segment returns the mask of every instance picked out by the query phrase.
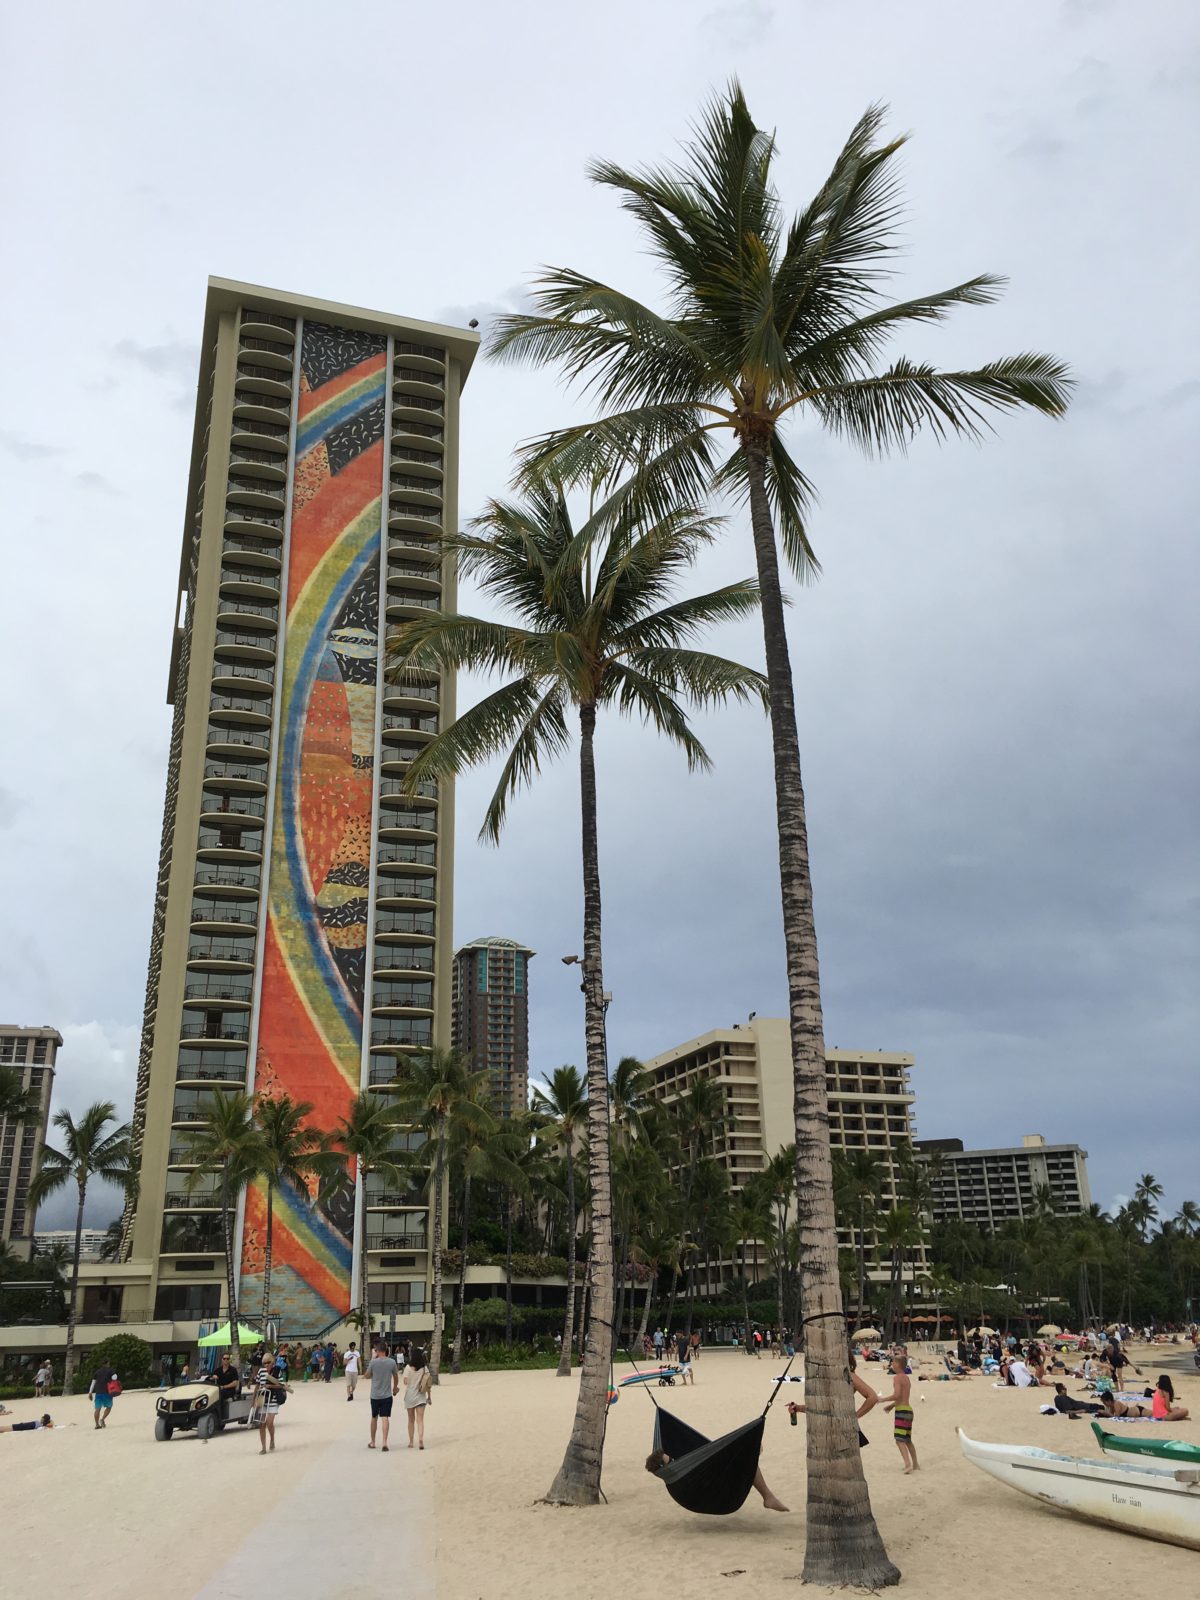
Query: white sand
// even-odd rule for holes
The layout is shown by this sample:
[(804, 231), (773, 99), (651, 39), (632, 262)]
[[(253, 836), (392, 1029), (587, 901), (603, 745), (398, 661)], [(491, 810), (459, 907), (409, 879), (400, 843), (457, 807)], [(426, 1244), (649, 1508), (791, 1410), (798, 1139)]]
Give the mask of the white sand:
[[(631, 1595), (794, 1597), (803, 1555), (804, 1424), (792, 1429), (780, 1401), (770, 1414), (762, 1469), (792, 1514), (765, 1512), (755, 1495), (731, 1518), (700, 1518), (684, 1512), (642, 1468), (652, 1434), (652, 1404), (636, 1390), (625, 1390), (610, 1414), (604, 1480), (609, 1505), (571, 1511), (537, 1504), (557, 1470), (570, 1426), (577, 1384), (541, 1371), (447, 1377), (435, 1392), (424, 1454), (404, 1450), (402, 1415), (388, 1457), (365, 1450), (368, 1407), (364, 1394), (348, 1406), (342, 1385), (298, 1385), (278, 1420), (278, 1450), (262, 1459), (256, 1438), (239, 1427), (205, 1445), (186, 1435), (161, 1444), (153, 1439), (153, 1392), (120, 1396), (106, 1432), (95, 1434), (86, 1397), (48, 1402), (57, 1420), (78, 1423), (65, 1431), (0, 1436), (5, 1515), (0, 1550), (2, 1599), (156, 1600), (165, 1592), (187, 1600), (282, 1593), (290, 1600), (370, 1600), (389, 1592), (414, 1599), (435, 1591), (441, 1600), (589, 1600)], [(959, 1423), (974, 1437), (1093, 1453), (1087, 1424), (1039, 1416), (1042, 1391), (995, 1390), (985, 1378), (966, 1383), (915, 1383), (915, 1438), (923, 1471), (905, 1478), (882, 1408), (867, 1417), (866, 1471), (881, 1531), (913, 1600), (962, 1600), (963, 1594), (1041, 1594), (1052, 1600), (1153, 1592), (1170, 1600), (1199, 1591), (1200, 1561), (1194, 1553), (1075, 1521), (1007, 1490), (963, 1462), (954, 1434)], [(679, 1415), (713, 1436), (748, 1419), (766, 1401), (777, 1363), (709, 1350), (698, 1365), (695, 1388), (654, 1391)], [(1200, 1377), (1173, 1374), (1179, 1399), (1200, 1414)], [(10, 1402), (16, 1421), (45, 1409), (37, 1401)], [(1134, 1353), (1151, 1383), (1160, 1368), (1153, 1352)], [(1200, 1424), (1189, 1421), (1171, 1434), (1200, 1442)], [(886, 1389), (885, 1376), (869, 1366), (870, 1381)]]

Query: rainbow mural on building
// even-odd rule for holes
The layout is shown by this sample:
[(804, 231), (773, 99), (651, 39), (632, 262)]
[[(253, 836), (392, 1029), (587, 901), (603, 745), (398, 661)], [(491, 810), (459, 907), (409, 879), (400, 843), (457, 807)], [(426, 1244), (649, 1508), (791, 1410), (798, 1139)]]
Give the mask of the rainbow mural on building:
[[(367, 954), (385, 424), (386, 339), (318, 324), (305, 324), (301, 343), (301, 374), (293, 479), (278, 761), (269, 860), (268, 902), (254, 1090), (312, 1103), (315, 1124), (333, 1128), (359, 1089)], [(284, 1187), (274, 1197), (271, 1311), (290, 1330), (316, 1332), (350, 1308), (354, 1194), (318, 1206), (307, 1192)], [(261, 1186), (248, 1192), (242, 1250), (241, 1301), (250, 1314), (261, 1308), (266, 1198)]]

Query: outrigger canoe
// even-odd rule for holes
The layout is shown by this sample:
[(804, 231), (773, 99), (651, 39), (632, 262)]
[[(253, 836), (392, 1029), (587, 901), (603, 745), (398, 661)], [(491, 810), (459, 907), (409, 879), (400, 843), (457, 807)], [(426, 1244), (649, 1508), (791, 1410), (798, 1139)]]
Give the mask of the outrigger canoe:
[(1043, 1502), (1095, 1522), (1154, 1539), (1200, 1550), (1200, 1466), (1085, 1460), (1031, 1446), (985, 1443), (972, 1440), (958, 1429), (959, 1444), (966, 1459), (1002, 1483)]
[(1178, 1465), (1200, 1467), (1200, 1445), (1184, 1441), (1148, 1436), (1135, 1436), (1107, 1431), (1098, 1422), (1092, 1421), (1092, 1430), (1102, 1451), (1132, 1454), (1172, 1462)]

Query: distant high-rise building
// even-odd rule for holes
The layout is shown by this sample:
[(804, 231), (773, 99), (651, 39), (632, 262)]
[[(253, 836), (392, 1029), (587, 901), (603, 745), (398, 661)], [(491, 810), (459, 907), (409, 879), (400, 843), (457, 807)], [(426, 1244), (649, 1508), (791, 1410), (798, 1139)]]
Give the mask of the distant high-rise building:
[(62, 1036), (50, 1027), (30, 1028), (0, 1024), (0, 1066), (14, 1073), (25, 1091), (33, 1090), (38, 1098), (39, 1116), (22, 1123), (0, 1117), (0, 1240), (7, 1242), (16, 1254), (27, 1258), (31, 1252), (35, 1218), (26, 1205), (28, 1187), (38, 1168), (39, 1151), (46, 1139), (57, 1050), (63, 1046)]
[(510, 938), (490, 937), (475, 940), (456, 951), (454, 962), (453, 1015), (453, 1046), (471, 1056), (474, 1071), (486, 1070), (490, 1074), (493, 1106), (499, 1115), (509, 1116), (523, 1112), (528, 1102), (529, 1039), (528, 1032), (528, 964), (535, 952)]
[[(669, 1107), (702, 1078), (718, 1085), (725, 1115), (723, 1125), (714, 1131), (709, 1153), (726, 1170), (732, 1190), (741, 1190), (782, 1148), (795, 1143), (792, 1051), (788, 1019), (755, 1018), (747, 1023), (710, 1031), (644, 1062), (651, 1079), (651, 1098)], [(877, 1161), (881, 1183), (879, 1205), (888, 1210), (900, 1202), (898, 1148), (912, 1142), (914, 1095), (908, 1080), (913, 1057), (907, 1054), (830, 1048), (825, 1052), (831, 1147), (850, 1153), (862, 1152)], [(705, 1289), (715, 1290), (742, 1270), (736, 1246), (712, 1256), (705, 1265)], [(841, 1243), (849, 1249), (856, 1240), (849, 1230), (841, 1231)], [(766, 1250), (759, 1245), (757, 1262), (765, 1270)], [(923, 1248), (916, 1249), (909, 1260), (923, 1261)]]
[[(125, 1309), (188, 1325), (220, 1311), (225, 1277), (218, 1176), (192, 1185), (187, 1132), (208, 1119), (214, 1090), (259, 1092), (311, 1103), (314, 1124), (332, 1130), (361, 1089), (387, 1094), (397, 1055), (450, 1044), (453, 783), (424, 782), (412, 795), (404, 787), (409, 764), (454, 714), (455, 681), (434, 671), (386, 676), (385, 637), (398, 624), (455, 604), (455, 575), (438, 542), (457, 522), (459, 394), (479, 344), (475, 333), (219, 279), (209, 280), (168, 692), (175, 710), (133, 1127), (138, 1196), (126, 1219), (124, 1273)], [(363, 1233), (354, 1220), (365, 1205), (372, 1304), (379, 1318), (416, 1331), (430, 1324), (429, 1243), (425, 1197), (372, 1185), (315, 1203), (307, 1190), (284, 1183), (274, 1191), (272, 1309), (281, 1333), (313, 1335), (336, 1324), (354, 1301)], [(235, 1239), (243, 1307), (252, 1315), (262, 1304), (266, 1194), (255, 1182), (239, 1207)]]
[(1073, 1144), (1048, 1144), (1042, 1134), (1025, 1135), (1021, 1146), (967, 1150), (960, 1139), (915, 1140), (914, 1149), (929, 1160), (931, 1168), (932, 1211), (935, 1221), (959, 1219), (993, 1231), (1005, 1221), (1038, 1215), (1046, 1205), (1059, 1216), (1080, 1215), (1092, 1203), (1086, 1164), (1088, 1152)]

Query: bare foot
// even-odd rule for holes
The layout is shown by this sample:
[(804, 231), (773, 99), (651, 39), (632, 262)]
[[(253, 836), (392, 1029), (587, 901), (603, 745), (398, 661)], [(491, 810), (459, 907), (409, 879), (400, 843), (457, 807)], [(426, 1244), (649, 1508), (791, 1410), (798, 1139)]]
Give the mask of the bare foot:
[(788, 1512), (789, 1508), (773, 1496), (766, 1496), (763, 1500), (764, 1508), (778, 1512)]
[(903, 1468), (903, 1475), (910, 1475), (913, 1470), (912, 1466), (907, 1466)]

